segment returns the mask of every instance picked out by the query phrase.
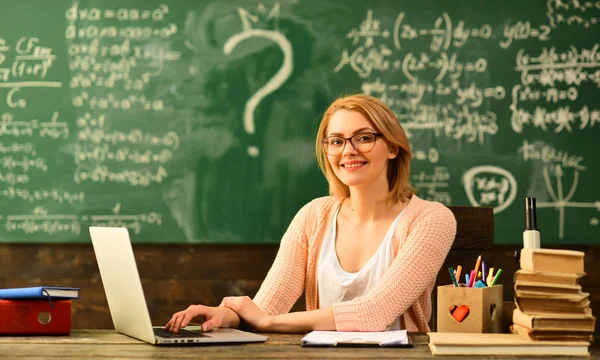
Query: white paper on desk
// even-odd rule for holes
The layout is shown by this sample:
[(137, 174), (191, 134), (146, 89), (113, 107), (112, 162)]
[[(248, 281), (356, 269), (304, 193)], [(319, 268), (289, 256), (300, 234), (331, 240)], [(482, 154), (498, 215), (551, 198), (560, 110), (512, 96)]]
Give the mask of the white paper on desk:
[(406, 330), (399, 330), (397, 331), (373, 332), (348, 332), (326, 331), (312, 331), (302, 338), (302, 345), (325, 346), (335, 346), (339, 344), (366, 345), (392, 346), (395, 345), (408, 345), (409, 343), (407, 332)]

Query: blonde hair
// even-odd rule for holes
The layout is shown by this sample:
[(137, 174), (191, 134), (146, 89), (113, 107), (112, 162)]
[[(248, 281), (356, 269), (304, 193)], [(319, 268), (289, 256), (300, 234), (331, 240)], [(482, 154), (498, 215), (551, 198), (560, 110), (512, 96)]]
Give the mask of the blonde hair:
[(327, 135), (327, 128), (334, 113), (341, 109), (359, 112), (371, 122), (377, 132), (383, 134), (383, 139), (391, 149), (397, 149), (397, 157), (388, 161), (387, 175), (388, 185), (388, 200), (392, 202), (404, 201), (409, 199), (416, 190), (409, 184), (410, 174), (410, 162), (412, 155), (406, 134), (395, 115), (388, 106), (380, 100), (371, 96), (359, 94), (339, 98), (332, 103), (325, 112), (320, 123), (316, 139), (316, 154), (319, 167), (324, 174), (329, 184), (330, 195), (342, 198), (350, 196), (349, 187), (342, 182), (335, 174), (332, 169), (323, 146), (323, 140)]

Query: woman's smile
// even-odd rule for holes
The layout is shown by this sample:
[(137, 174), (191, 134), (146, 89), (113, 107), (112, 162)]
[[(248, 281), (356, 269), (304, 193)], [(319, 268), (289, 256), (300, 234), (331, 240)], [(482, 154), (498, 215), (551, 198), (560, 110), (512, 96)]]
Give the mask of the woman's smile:
[(344, 170), (349, 171), (356, 171), (364, 167), (368, 163), (365, 161), (348, 161), (343, 163), (342, 162), (341, 166)]

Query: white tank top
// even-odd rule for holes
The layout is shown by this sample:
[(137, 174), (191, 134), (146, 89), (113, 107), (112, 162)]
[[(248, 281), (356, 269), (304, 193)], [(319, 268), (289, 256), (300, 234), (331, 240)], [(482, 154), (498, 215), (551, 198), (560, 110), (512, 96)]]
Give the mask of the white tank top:
[[(358, 272), (350, 273), (343, 270), (339, 262), (335, 247), (337, 216), (339, 212), (339, 207), (335, 214), (331, 225), (325, 236), (320, 253), (318, 264), (318, 292), (320, 308), (330, 307), (335, 303), (348, 301), (368, 293), (375, 285), (394, 260), (394, 253), (392, 237), (401, 217), (403, 210), (395, 219), (376, 252)], [(401, 330), (399, 317), (387, 327), (387, 331)]]

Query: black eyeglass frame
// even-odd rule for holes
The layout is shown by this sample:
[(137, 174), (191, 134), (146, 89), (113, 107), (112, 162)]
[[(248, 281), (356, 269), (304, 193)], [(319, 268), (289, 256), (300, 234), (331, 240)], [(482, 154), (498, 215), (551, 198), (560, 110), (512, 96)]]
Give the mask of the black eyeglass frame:
[[(350, 143), (354, 150), (360, 153), (367, 153), (373, 150), (378, 137), (383, 137), (383, 133), (371, 132), (361, 132), (356, 134), (355, 134), (350, 137), (346, 138), (341, 136), (336, 135), (330, 136), (323, 138), (321, 143), (325, 152), (330, 155), (333, 156), (341, 154), (343, 152), (347, 142), (351, 142)], [(373, 146), (370, 150), (366, 151), (362, 151), (358, 150), (352, 140), (355, 137), (361, 135), (366, 135), (364, 134), (373, 135), (375, 138), (373, 142)], [(336, 138), (343, 139), (344, 143), (339, 153), (332, 154), (327, 151), (328, 147), (326, 144), (329, 138)]]

